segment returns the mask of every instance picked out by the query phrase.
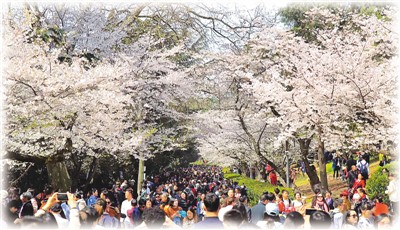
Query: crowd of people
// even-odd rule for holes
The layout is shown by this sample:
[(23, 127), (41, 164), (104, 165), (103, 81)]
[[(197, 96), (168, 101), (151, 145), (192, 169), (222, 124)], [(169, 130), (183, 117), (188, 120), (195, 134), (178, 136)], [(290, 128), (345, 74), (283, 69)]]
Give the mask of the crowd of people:
[[(11, 188), (7, 191), (2, 191), (2, 226), (9, 228), (118, 228), (151, 229), (169, 228), (184, 229), (237, 229), (241, 228), (260, 229), (294, 229), (307, 227), (306, 220), (311, 228), (351, 229), (388, 228), (399, 221), (395, 217), (398, 198), (398, 180), (395, 174), (390, 174), (390, 183), (387, 190), (392, 202), (385, 205), (382, 195), (369, 198), (365, 189), (365, 183), (359, 182), (365, 179), (359, 174), (349, 190), (344, 190), (338, 198), (333, 198), (331, 192), (327, 191), (323, 193), (316, 189), (311, 205), (306, 203), (305, 197), (299, 192), (291, 194), (286, 190), (281, 191), (276, 187), (274, 191), (264, 192), (260, 197), (257, 205), (250, 207), (245, 185), (225, 179), (221, 168), (216, 166), (207, 166), (203, 165), (166, 171), (144, 181), (140, 194), (136, 193), (127, 181), (113, 184), (101, 189), (93, 188), (87, 194), (81, 191), (62, 193), (48, 185), (42, 192), (36, 193), (32, 188), (20, 194), (17, 188)], [(355, 161), (355, 169), (361, 171), (359, 162)]]

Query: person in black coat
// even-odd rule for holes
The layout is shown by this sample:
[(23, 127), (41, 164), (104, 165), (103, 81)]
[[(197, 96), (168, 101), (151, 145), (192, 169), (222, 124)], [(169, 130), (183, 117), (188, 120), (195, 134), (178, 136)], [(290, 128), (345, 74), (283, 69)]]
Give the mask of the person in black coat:
[(25, 216), (33, 216), (34, 214), (34, 210), (31, 201), (32, 196), (30, 192), (26, 192), (21, 195), (21, 199), (23, 203), (19, 214), (19, 218), (21, 218)]

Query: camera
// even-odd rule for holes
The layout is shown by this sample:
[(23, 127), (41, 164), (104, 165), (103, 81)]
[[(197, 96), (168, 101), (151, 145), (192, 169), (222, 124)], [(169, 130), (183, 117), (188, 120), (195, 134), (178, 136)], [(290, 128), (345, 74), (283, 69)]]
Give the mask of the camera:
[(318, 210), (316, 209), (306, 209), (306, 215), (312, 215), (312, 213), (313, 213)]
[(68, 198), (67, 193), (58, 193), (57, 195), (57, 199), (60, 201), (68, 201)]

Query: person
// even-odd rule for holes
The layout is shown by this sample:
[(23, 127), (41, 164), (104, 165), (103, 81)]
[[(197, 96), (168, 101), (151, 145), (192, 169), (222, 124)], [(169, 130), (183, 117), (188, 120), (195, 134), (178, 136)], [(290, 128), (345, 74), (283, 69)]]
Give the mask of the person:
[(13, 222), (19, 217), (18, 212), (19, 202), (16, 200), (10, 200), (7, 204), (7, 208), (3, 214), (4, 215), (3, 217), (5, 221), (7, 224), (7, 228), (14, 228), (19, 227)]
[(204, 219), (205, 213), (205, 209), (204, 200), (206, 196), (206, 194), (205, 193), (201, 193), (200, 198), (198, 201), (197, 206), (196, 205), (197, 209), (196, 211), (199, 219), (198, 221), (202, 221)]
[(305, 221), (303, 215), (300, 213), (296, 211), (294, 211), (287, 214), (283, 224), (284, 229), (303, 229)]
[(398, 204), (400, 199), (398, 190), (400, 185), (399, 182), (397, 174), (389, 173), (389, 184), (386, 189), (385, 194), (388, 194), (390, 202), (391, 210), (392, 213), (397, 214), (399, 211)]
[(270, 172), (269, 176), (270, 182), (272, 186), (276, 186), (277, 184), (277, 176), (274, 170)]
[(251, 222), (255, 224), (259, 221), (263, 220), (264, 216), (265, 208), (265, 206), (268, 202), (267, 197), (267, 193), (265, 193), (260, 196), (260, 198), (259, 203), (253, 207), (251, 209), (252, 216), (251, 217)]
[(143, 217), (143, 222), (138, 226), (134, 228), (137, 229), (158, 229), (171, 227), (172, 228), (178, 228), (168, 217), (167, 219), (165, 212), (161, 209), (156, 206), (151, 208), (145, 209), (142, 215)]
[(328, 206), (329, 210), (333, 210), (334, 208), (333, 204), (333, 200), (331, 196), (331, 192), (330, 191), (326, 191), (325, 194), (325, 200)]
[(343, 200), (340, 198), (336, 198), (333, 202), (334, 209), (331, 211), (332, 223), (332, 228), (335, 229), (341, 229), (344, 222), (344, 218), (343, 214), (344, 204)]
[(365, 188), (365, 181), (363, 175), (360, 173), (358, 173), (358, 176), (356, 180), (355, 180), (352, 188), (351, 191), (353, 194), (357, 192), (355, 191), (359, 188)]
[[(370, 171), (369, 167), (369, 163), (366, 161), (365, 157), (361, 156), (360, 159), (361, 160), (357, 163), (357, 167), (362, 175), (365, 181), (366, 184), (367, 179), (368, 181)], [(365, 188), (365, 185), (364, 186)]]
[[(128, 210), (132, 208), (131, 201), (132, 203), (133, 197), (133, 189), (129, 188), (125, 190), (125, 197), (126, 199), (122, 202), (121, 206), (121, 210), (120, 213), (125, 215), (127, 217), (128, 215)], [(132, 228), (131, 223), (129, 219), (129, 218), (120, 218), (121, 223), (124, 224), (125, 228)]]
[(356, 180), (358, 176), (358, 170), (355, 164), (353, 164), (352, 166), (351, 164), (351, 168), (348, 172), (348, 188), (351, 189), (352, 189)]
[(342, 198), (344, 204), (344, 208), (343, 210), (344, 212), (351, 209), (351, 205), (350, 201), (348, 197), (349, 197), (349, 194), (347, 190), (343, 190), (341, 194), (340, 193), (340, 198)]
[(295, 195), (295, 199), (293, 200), (291, 205), (295, 208), (295, 210), (303, 214), (305, 211), (305, 205), (304, 201), (301, 196), (301, 193), (300, 192), (296, 192)]
[(377, 216), (376, 215), (375, 222), (375, 228), (378, 229), (388, 229), (392, 228), (392, 224), (391, 217), (387, 214), (381, 214)]
[(194, 223), (195, 225), (198, 221), (198, 216), (196, 214), (196, 210), (193, 208), (191, 208), (187, 211), (186, 216), (183, 220), (182, 225), (182, 227), (185, 229), (190, 229), (194, 227)]
[(195, 230), (196, 229), (219, 229), (223, 228), (223, 223), (219, 220), (218, 215), (218, 211), (220, 203), (219, 201), (219, 197), (214, 193), (208, 193), (204, 201), (206, 211), (204, 220), (194, 225)]
[(360, 229), (372, 229), (374, 228), (373, 224), (371, 220), (373, 216), (373, 212), (372, 210), (374, 206), (371, 202), (362, 202), (360, 209), (361, 211), (361, 216), (359, 219), (359, 221), (357, 227)]
[(166, 212), (167, 217), (171, 219), (175, 224), (180, 225), (181, 225), (181, 217), (182, 219), (180, 212), (181, 211), (183, 210), (182, 207), (178, 206), (179, 202), (178, 199), (170, 199), (169, 204), (167, 210), (165, 210)]
[(289, 193), (288, 191), (284, 189), (283, 191), (282, 189), (282, 199), (284, 203), (285, 207), (285, 210), (289, 208), (290, 206), (291, 208), (291, 202), (292, 202), (289, 197)]
[(330, 215), (326, 212), (321, 210), (315, 210), (310, 216), (310, 221), (309, 219), (311, 229), (327, 229), (330, 227), (331, 223), (331, 219)]
[(69, 225), (69, 221), (65, 218), (64, 218), (65, 216), (61, 207), (60, 203), (57, 203), (51, 207), (49, 211), (55, 217), (58, 227), (62, 229), (67, 228)]
[(131, 202), (131, 210), (130, 208), (127, 212), (129, 220), (130, 220), (131, 226), (136, 226), (140, 225), (142, 221), (141, 214), (140, 210), (139, 209), (138, 204), (136, 199), (132, 199)]
[(97, 212), (99, 217), (97, 221), (97, 225), (101, 226), (105, 228), (117, 228), (121, 225), (120, 224), (117, 218), (113, 217), (112, 218), (106, 210), (107, 206), (107, 201), (101, 198), (100, 198), (98, 199), (97, 199), (95, 204), (94, 207)]
[(20, 197), (23, 204), (20, 210), (19, 214), (19, 218), (23, 218), (25, 216), (33, 216), (34, 214), (34, 210), (31, 201), (32, 196), (30, 192), (24, 192)]
[(233, 197), (229, 197), (225, 199), (224, 202), (225, 203), (224, 207), (220, 208), (219, 212), (218, 213), (218, 218), (221, 220), (219, 221), (223, 221), (223, 217), (226, 212), (232, 209), (234, 204), (235, 204), (235, 198)]
[[(280, 221), (279, 213), (279, 209), (276, 203), (269, 202), (265, 207), (265, 210), (264, 217), (262, 221), (258, 221), (256, 225), (261, 228), (264, 229), (281, 229), (283, 225), (282, 224)], [(270, 195), (274, 196), (273, 194)]]
[[(251, 221), (251, 215), (252, 217), (251, 209), (248, 204), (248, 197), (245, 195), (244, 195), (239, 198), (239, 202), (236, 204), (243, 204), (243, 207), (244, 205), (246, 211), (247, 221), (249, 224)], [(235, 204), (234, 208), (236, 206)]]
[(358, 221), (359, 221), (359, 217), (356, 211), (351, 209), (344, 213), (344, 219), (345, 217), (344, 223), (342, 227), (342, 229), (346, 229), (355, 230), (357, 229)]
[(88, 199), (87, 202), (87, 206), (92, 207), (96, 202), (98, 198), (98, 190), (96, 188), (92, 188), (91, 191), (91, 195)]
[(317, 195), (317, 199), (316, 199), (313, 204), (312, 202), (312, 207), (318, 210), (321, 210), (327, 213), (329, 212), (329, 208), (322, 194), (323, 193), (318, 193)]
[(224, 213), (223, 220), (223, 225), (224, 229), (239, 229), (239, 226), (243, 223), (244, 219), (239, 210), (233, 209), (230, 210)]

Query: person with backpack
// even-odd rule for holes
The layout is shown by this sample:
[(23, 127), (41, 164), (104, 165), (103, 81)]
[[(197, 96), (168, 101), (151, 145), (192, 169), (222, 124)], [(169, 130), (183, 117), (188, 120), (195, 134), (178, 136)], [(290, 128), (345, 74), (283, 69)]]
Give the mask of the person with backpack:
[(357, 163), (357, 167), (362, 175), (365, 181), (366, 183), (366, 181), (369, 177), (369, 165), (367, 161), (365, 160), (363, 156), (361, 156), (361, 160)]

